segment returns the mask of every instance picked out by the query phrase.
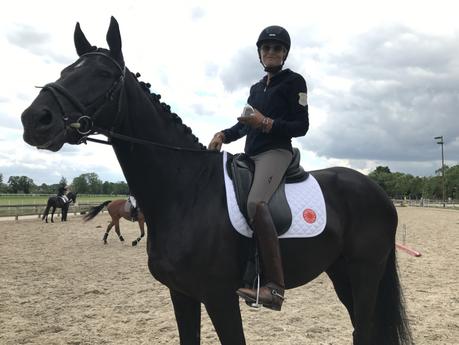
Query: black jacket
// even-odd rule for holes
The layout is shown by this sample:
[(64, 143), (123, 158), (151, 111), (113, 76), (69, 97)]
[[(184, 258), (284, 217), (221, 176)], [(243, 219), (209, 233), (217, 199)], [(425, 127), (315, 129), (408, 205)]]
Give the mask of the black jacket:
[(245, 147), (245, 153), (251, 156), (273, 149), (286, 149), (292, 151), (291, 138), (305, 135), (308, 130), (309, 126), (306, 82), (302, 76), (288, 69), (281, 71), (272, 77), (268, 87), (266, 84), (267, 80), (267, 76), (251, 87), (249, 96), (247, 103), (259, 111), (264, 115), (274, 120), (271, 133), (264, 133), (259, 129), (254, 129), (239, 122), (231, 128), (224, 130), (225, 139), (224, 143), (229, 143), (247, 135)]
[(58, 194), (58, 196), (62, 196), (65, 195), (66, 189), (63, 187), (59, 187), (58, 190), (57, 196)]

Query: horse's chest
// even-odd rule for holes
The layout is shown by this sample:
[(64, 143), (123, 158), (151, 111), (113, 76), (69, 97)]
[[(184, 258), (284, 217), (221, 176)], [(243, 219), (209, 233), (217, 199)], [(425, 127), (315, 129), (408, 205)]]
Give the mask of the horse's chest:
[(172, 260), (167, 257), (160, 257), (156, 255), (150, 255), (148, 261), (149, 269), (154, 278), (171, 289), (173, 290), (180, 291), (192, 296), (198, 291), (197, 276), (199, 275), (197, 270), (192, 261), (187, 264), (182, 261)]

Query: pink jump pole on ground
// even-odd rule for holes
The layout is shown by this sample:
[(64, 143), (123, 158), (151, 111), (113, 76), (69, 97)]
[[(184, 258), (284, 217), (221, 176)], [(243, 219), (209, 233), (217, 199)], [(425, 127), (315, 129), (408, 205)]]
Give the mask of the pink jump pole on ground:
[(421, 253), (402, 244), (396, 243), (396, 248), (400, 250), (404, 251), (410, 255), (417, 257), (420, 257), (421, 255)]

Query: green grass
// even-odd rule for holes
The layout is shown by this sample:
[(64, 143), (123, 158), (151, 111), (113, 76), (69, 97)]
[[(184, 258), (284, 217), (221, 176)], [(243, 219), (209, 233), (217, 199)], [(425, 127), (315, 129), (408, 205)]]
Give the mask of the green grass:
[[(22, 215), (30, 215), (39, 214), (44, 211), (48, 198), (53, 195), (36, 195), (14, 194), (0, 194), (0, 217)], [(101, 203), (108, 200), (123, 199), (127, 199), (127, 195), (89, 195), (79, 194), (77, 197), (77, 203), (79, 206), (75, 208), (79, 211), (87, 210), (90, 207)], [(70, 207), (71, 212), (75, 207), (72, 203)]]
[[(19, 205), (46, 205), (48, 198), (53, 195), (42, 195), (10, 194), (0, 194), (0, 206)], [(103, 202), (108, 200), (123, 199), (127, 199), (127, 195), (92, 195), (78, 194), (77, 199), (77, 203), (92, 203)]]

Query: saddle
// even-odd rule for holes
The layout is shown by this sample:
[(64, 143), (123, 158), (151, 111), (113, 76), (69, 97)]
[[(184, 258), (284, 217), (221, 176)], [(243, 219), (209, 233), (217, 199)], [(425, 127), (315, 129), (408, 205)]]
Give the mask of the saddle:
[[(300, 165), (300, 151), (294, 147), (292, 160), (279, 186), (276, 190), (268, 203), (272, 218), (277, 231), (278, 235), (284, 234), (289, 228), (292, 222), (292, 216), (290, 208), (288, 204), (285, 192), (285, 183), (295, 183), (305, 181), (309, 175)], [(247, 212), (247, 202), (248, 196), (253, 180), (255, 165), (248, 155), (241, 153), (234, 155), (228, 154), (226, 166), (228, 174), (232, 181), (239, 209), (246, 219), (248, 224), (250, 224)]]
[(66, 204), (70, 202), (67, 196), (63, 195), (57, 197), (60, 198), (63, 203)]

